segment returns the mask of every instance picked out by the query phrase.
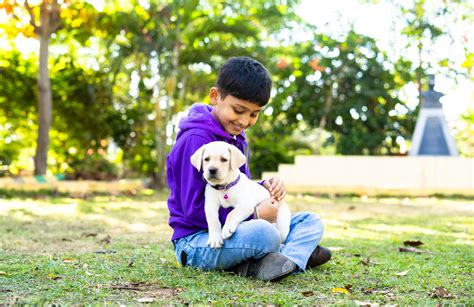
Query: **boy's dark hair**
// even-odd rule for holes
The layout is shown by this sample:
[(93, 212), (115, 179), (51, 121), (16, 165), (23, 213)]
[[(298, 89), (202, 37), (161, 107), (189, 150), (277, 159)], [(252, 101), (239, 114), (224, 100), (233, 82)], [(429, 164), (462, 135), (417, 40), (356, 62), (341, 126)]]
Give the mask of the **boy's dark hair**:
[(223, 65), (219, 71), (216, 86), (218, 89), (222, 99), (225, 99), (229, 94), (239, 99), (248, 101), (258, 105), (263, 106), (268, 103), (270, 96), (272, 83), (269, 72), (260, 62), (248, 57), (234, 57), (228, 59)]

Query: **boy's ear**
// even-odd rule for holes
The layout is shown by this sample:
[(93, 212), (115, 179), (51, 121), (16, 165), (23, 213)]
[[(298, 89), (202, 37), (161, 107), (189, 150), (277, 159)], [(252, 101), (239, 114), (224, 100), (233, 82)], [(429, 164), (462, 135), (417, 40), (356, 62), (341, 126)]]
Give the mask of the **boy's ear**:
[(212, 87), (210, 90), (209, 95), (210, 101), (212, 105), (218, 104), (217, 103), (219, 97), (219, 93), (217, 88), (216, 87)]
[(230, 161), (231, 169), (238, 169), (243, 165), (246, 163), (246, 158), (244, 154), (235, 146), (231, 145), (229, 145), (230, 157)]
[(190, 160), (191, 160), (191, 164), (196, 168), (198, 172), (201, 171), (202, 162), (203, 154), (205, 150), (205, 146), (207, 145), (203, 145), (197, 150), (195, 152), (191, 157)]

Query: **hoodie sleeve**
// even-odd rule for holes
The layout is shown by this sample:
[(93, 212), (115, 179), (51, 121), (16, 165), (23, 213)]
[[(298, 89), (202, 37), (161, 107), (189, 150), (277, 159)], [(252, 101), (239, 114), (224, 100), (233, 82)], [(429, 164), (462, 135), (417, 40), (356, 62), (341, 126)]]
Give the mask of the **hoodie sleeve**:
[(201, 135), (196, 135), (188, 135), (174, 151), (170, 161), (171, 171), (170, 178), (173, 182), (174, 186), (172, 190), (179, 206), (175, 208), (177, 215), (181, 215), (186, 221), (196, 227), (207, 228), (204, 210), (204, 193), (206, 183), (202, 177), (202, 174), (195, 169), (190, 162), (190, 158), (194, 152), (202, 146), (210, 142), (209, 139)]

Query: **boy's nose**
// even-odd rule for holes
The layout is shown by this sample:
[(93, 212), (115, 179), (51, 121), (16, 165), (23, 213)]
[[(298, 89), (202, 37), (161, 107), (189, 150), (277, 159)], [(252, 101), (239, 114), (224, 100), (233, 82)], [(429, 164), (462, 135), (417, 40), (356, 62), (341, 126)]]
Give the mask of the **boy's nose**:
[(241, 117), (238, 122), (239, 122), (239, 125), (243, 128), (247, 128), (250, 120), (248, 117)]

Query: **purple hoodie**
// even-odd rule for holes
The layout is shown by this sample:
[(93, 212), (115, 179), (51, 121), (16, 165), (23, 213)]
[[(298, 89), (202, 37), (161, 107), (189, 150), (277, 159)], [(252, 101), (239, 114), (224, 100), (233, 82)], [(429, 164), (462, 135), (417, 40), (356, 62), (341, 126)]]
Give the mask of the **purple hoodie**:
[[(204, 209), (204, 194), (206, 183), (202, 176), (202, 172), (198, 172), (191, 164), (190, 159), (193, 153), (203, 145), (213, 141), (223, 141), (236, 146), (249, 158), (249, 149), (244, 132), (235, 137), (226, 132), (219, 123), (211, 114), (212, 106), (201, 104), (195, 104), (190, 108), (188, 116), (182, 119), (179, 125), (180, 130), (177, 136), (176, 142), (167, 158), (167, 179), (170, 191), (168, 202), (168, 206), (170, 214), (169, 225), (174, 229), (171, 241), (181, 238), (199, 231), (208, 229)], [(227, 216), (232, 208), (225, 209), (221, 207), (219, 212), (220, 222), (223, 225)], [(247, 163), (239, 169), (250, 178), (250, 173)]]

